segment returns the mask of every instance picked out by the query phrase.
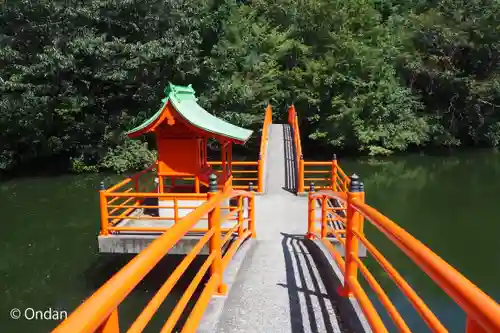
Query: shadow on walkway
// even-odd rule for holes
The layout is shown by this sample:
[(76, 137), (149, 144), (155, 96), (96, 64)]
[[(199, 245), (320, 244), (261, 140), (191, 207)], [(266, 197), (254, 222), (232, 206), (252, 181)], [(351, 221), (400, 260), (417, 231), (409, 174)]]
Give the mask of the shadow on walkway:
[(288, 288), (290, 312), (290, 320), (293, 333), (311, 332), (313, 333), (326, 332), (330, 333), (335, 332), (350, 332), (342, 326), (340, 321), (336, 298), (341, 297), (333, 293), (329, 288), (324, 285), (323, 281), (329, 281), (322, 276), (321, 269), (317, 268), (316, 263), (311, 256), (306, 245), (308, 241), (303, 238), (303, 235), (293, 235), (282, 233), (283, 237), (282, 244), (286, 267), (287, 284), (280, 286)]
[(293, 132), (290, 125), (284, 124), (283, 127), (284, 153), (285, 180), (285, 186), (282, 188), (285, 190), (295, 194), (297, 190), (297, 158), (294, 146)]

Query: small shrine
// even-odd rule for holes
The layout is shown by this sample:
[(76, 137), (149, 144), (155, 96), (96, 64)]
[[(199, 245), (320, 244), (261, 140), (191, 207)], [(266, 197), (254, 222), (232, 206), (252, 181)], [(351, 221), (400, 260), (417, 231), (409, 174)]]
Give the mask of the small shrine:
[(217, 172), (209, 165), (207, 158), (207, 143), (209, 139), (216, 139), (221, 144), (221, 169), (218, 173), (218, 181), (221, 187), (231, 183), (232, 144), (244, 144), (250, 137), (253, 131), (236, 126), (214, 116), (198, 105), (194, 90), (191, 85), (185, 86), (177, 86), (170, 83), (164, 90), (166, 97), (162, 99), (160, 109), (150, 118), (140, 125), (126, 133), (131, 139), (147, 133), (154, 133), (156, 139), (158, 154), (157, 174), (159, 183), (159, 192), (203, 192), (207, 189), (210, 175)]

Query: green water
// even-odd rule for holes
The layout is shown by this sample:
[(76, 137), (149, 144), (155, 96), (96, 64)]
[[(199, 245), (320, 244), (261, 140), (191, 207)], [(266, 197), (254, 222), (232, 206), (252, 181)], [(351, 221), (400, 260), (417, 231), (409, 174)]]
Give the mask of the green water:
[[(0, 282), (3, 292), (0, 303), (0, 329), (2, 333), (48, 332), (58, 324), (58, 320), (10, 319), (10, 309), (61, 310), (70, 312), (122, 266), (130, 258), (97, 255), (97, 236), (99, 224), (97, 189), (102, 176), (61, 176), (57, 177), (16, 179), (0, 183), (0, 206), (2, 210), (0, 241)], [(410, 232), (460, 271), (491, 296), (500, 301), (500, 256), (496, 255), (500, 227), (497, 218), (500, 178), (500, 154), (488, 152), (474, 152), (445, 157), (413, 156), (388, 159), (377, 162), (340, 160), (345, 171), (358, 173), (365, 183), (367, 201)], [(464, 313), (401, 253), (373, 228), (367, 225), (366, 233), (431, 307), (451, 332), (459, 332), (465, 321)], [(163, 262), (137, 289), (119, 310), (123, 326), (136, 316), (171, 270), (172, 262)], [(393, 283), (372, 260), (367, 259), (368, 265), (415, 332), (426, 332), (425, 327)], [(182, 290), (189, 281), (189, 276), (160, 311), (164, 316), (151, 324), (151, 330), (158, 329)]]
[[(500, 302), (500, 257), (498, 253), (500, 226), (498, 214), (500, 210), (500, 154), (486, 152), (463, 153), (448, 157), (415, 156), (389, 159), (376, 163), (353, 161), (341, 161), (344, 168), (361, 176), (365, 183), (367, 202), (403, 227), (496, 300)], [(372, 226), (368, 225), (366, 232), (368, 236), (382, 251), (436, 314), (450, 332), (463, 332), (465, 325), (465, 314), (445, 294), (400, 251)], [(367, 264), (409, 324), (410, 328), (415, 332), (425, 332), (429, 331), (392, 281), (373, 259), (367, 259)], [(386, 323), (391, 321), (385, 315)]]
[[(99, 206), (97, 192), (102, 176), (69, 176), (17, 179), (0, 183), (0, 201), (2, 209), (0, 240), (0, 285), (4, 291), (0, 303), (0, 333), (27, 333), (50, 332), (59, 322), (56, 314), (63, 316), (66, 310), (68, 314), (73, 310), (130, 260), (131, 256), (98, 255), (97, 250), (97, 237), (99, 226)], [(124, 327), (128, 327), (162, 284), (180, 258), (176, 257), (169, 257), (150, 273), (119, 308), (120, 324)], [(195, 273), (201, 262), (197, 260), (167, 300), (151, 323), (146, 332), (158, 332), (177, 301)], [(15, 308), (21, 310), (21, 318), (16, 320), (10, 318), (10, 311)], [(47, 312), (46, 319), (33, 318), (32, 310)], [(115, 183), (117, 178), (106, 179), (107, 184)]]

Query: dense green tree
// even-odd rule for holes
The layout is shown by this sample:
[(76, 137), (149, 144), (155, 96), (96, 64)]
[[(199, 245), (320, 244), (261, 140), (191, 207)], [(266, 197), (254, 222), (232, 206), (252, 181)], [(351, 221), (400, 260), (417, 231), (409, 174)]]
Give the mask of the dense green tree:
[(4, 7), (0, 14), (0, 39), (2, 46), (0, 53), (1, 75), (6, 82), (1, 86), (0, 113), (0, 122), (2, 150), (0, 157), (0, 169), (39, 158), (61, 155), (78, 160), (79, 164), (97, 164), (123, 142), (121, 133), (123, 129), (143, 120), (151, 110), (157, 108), (164, 85), (168, 79), (179, 83), (188, 82), (199, 73), (198, 48), (201, 42), (198, 6), (189, 2), (173, 1), (128, 1), (58, 2), (44, 0), (36, 2), (23, 1)]
[[(500, 4), (493, 0), (421, 0), (417, 1), (399, 0), (279, 0), (273, 1), (189, 0), (33, 1), (19, 0), (0, 3), (0, 170), (8, 170), (37, 161), (51, 162), (57, 159), (76, 170), (140, 168), (154, 157), (146, 145), (123, 139), (122, 131), (141, 122), (156, 111), (166, 83), (193, 84), (203, 105), (217, 115), (237, 124), (255, 129), (260, 128), (265, 102), (271, 102), (278, 118), (284, 116), (287, 104), (294, 102), (300, 114), (304, 138), (331, 149), (376, 155), (404, 151), (415, 147), (498, 146), (500, 142), (499, 20)], [(247, 148), (256, 148), (254, 141)]]
[(425, 105), (426, 120), (431, 128), (431, 143), (440, 146), (479, 145), (497, 146), (500, 142), (500, 83), (499, 79), (500, 41), (500, 31), (498, 24), (500, 17), (500, 4), (496, 1), (481, 0), (465, 1), (446, 0), (430, 4), (427, 9), (418, 15), (409, 17), (407, 29), (411, 32), (411, 41), (402, 55), (405, 65), (402, 73), (408, 84)]

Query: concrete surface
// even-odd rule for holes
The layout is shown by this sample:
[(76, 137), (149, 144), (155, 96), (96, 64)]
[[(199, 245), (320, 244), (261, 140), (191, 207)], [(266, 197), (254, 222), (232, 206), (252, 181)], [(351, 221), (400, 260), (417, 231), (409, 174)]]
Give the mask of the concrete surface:
[[(107, 236), (98, 236), (98, 245), (100, 253), (138, 253), (147, 247), (152, 241), (160, 236), (161, 232), (119, 231), (119, 233), (111, 234)], [(125, 219), (116, 224), (117, 227), (160, 227), (169, 228), (174, 224), (174, 220), (148, 219)], [(198, 233), (188, 233), (169, 251), (168, 255), (176, 254), (187, 254), (197, 243), (204, 234)], [(184, 207), (196, 207), (202, 204), (204, 200), (178, 200), (179, 206), (178, 213), (179, 218), (186, 216), (194, 210), (194, 208), (181, 208)], [(174, 208), (159, 208), (159, 217), (170, 218), (174, 217)], [(194, 228), (199, 229), (208, 229), (208, 218), (205, 216), (195, 224)], [(230, 229), (236, 225), (236, 221), (232, 220), (225, 220), (221, 227)], [(138, 209), (131, 213), (132, 217), (148, 216), (142, 209)], [(173, 206), (173, 200), (163, 200), (159, 202), (158, 206)], [(208, 254), (208, 244), (202, 248), (201, 254)], [(245, 200), (245, 204), (244, 219), (248, 216), (247, 204)], [(229, 209), (221, 209), (221, 214), (227, 214)], [(222, 207), (227, 207), (230, 202), (225, 202)]]
[(227, 300), (215, 332), (233, 333), (244, 332), (272, 333), (287, 332), (341, 332), (346, 331), (338, 319), (337, 302), (339, 296), (328, 293), (309, 250), (305, 246), (304, 236), (307, 230), (307, 199), (290, 193), (294, 182), (291, 158), (286, 151), (291, 152), (284, 146), (291, 143), (285, 136), (292, 133), (285, 128), (289, 125), (271, 125), (268, 153), (267, 196), (256, 197), (256, 226), (257, 238), (255, 246), (245, 259)]

